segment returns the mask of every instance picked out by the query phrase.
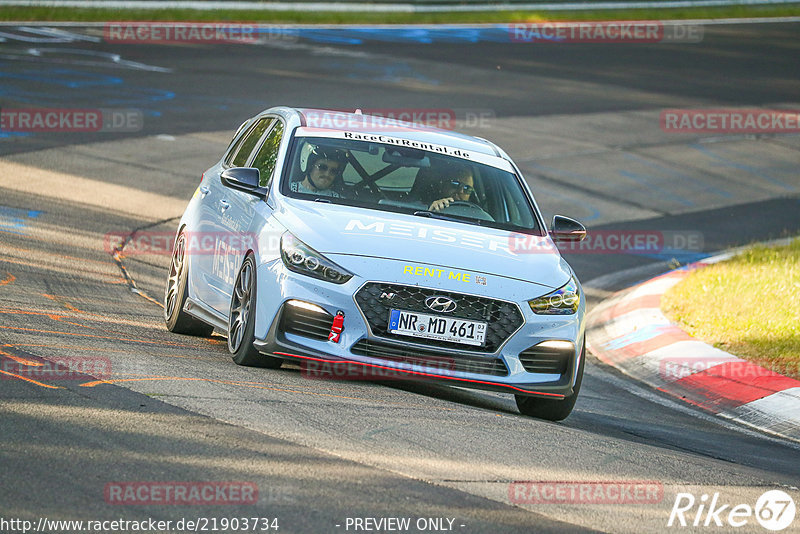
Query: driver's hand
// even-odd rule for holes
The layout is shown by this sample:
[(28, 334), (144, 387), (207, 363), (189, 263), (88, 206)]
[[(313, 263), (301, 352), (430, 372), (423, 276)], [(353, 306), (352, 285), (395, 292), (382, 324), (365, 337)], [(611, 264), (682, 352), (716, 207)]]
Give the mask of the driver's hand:
[(454, 201), (454, 197), (449, 197), (441, 199), (432, 202), (429, 208), (429, 211), (439, 211), (443, 210), (449, 206)]

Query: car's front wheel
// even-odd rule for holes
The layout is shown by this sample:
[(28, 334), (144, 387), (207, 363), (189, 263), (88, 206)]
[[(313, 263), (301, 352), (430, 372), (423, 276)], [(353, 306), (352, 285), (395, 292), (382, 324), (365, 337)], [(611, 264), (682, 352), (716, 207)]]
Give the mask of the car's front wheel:
[(176, 241), (171, 260), (165, 292), (164, 305), (164, 315), (166, 326), (171, 332), (183, 334), (207, 337), (212, 333), (213, 327), (190, 316), (183, 309), (187, 296), (187, 288), (189, 272), (187, 257), (186, 235), (182, 230)]
[(577, 400), (583, 377), (586, 351), (584, 339), (583, 348), (580, 357), (580, 363), (578, 368), (576, 381), (572, 395), (562, 400), (548, 399), (530, 396), (519, 395), (515, 395), (516, 404), (519, 410), (523, 415), (553, 421), (560, 421), (568, 417), (572, 411)]
[(277, 368), (281, 366), (282, 362), (280, 358), (264, 355), (258, 352), (253, 345), (254, 338), (256, 299), (256, 286), (257, 282), (255, 257), (250, 252), (245, 258), (237, 275), (231, 298), (228, 328), (228, 348), (232, 356), (233, 361), (239, 365), (256, 367)]

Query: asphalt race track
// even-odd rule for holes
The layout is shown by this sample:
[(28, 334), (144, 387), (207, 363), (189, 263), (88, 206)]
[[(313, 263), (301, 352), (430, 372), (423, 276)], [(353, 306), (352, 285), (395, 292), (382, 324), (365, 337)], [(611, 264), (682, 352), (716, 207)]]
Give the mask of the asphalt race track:
[[(728, 247), (800, 233), (800, 135), (720, 135), (668, 133), (659, 127), (660, 110), (687, 108), (800, 109), (800, 77), (797, 64), (800, 22), (783, 23), (707, 26), (700, 43), (600, 44), (469, 43), (440, 37), (433, 42), (337, 39), (275, 38), (259, 44), (128, 44), (104, 42), (99, 27), (0, 27), (0, 108), (114, 109), (101, 132), (0, 132), (0, 453), (0, 513), (1, 519), (144, 520), (191, 521), (236, 518), (277, 518), (280, 532), (357, 532), (355, 518), (411, 518), (410, 532), (725, 532), (729, 526), (667, 526), (677, 493), (719, 495), (719, 503), (752, 506), (767, 489), (783, 489), (800, 505), (800, 444), (784, 442), (712, 417), (636, 383), (591, 358), (574, 414), (559, 424), (519, 416), (512, 396), (401, 382), (309, 380), (292, 364), (276, 370), (237, 367), (230, 359), (223, 336), (199, 339), (167, 333), (160, 305), (169, 257), (166, 249), (130, 251), (114, 259), (109, 235), (170, 235), (202, 172), (220, 157), (238, 124), (262, 109), (278, 104), (335, 108), (443, 110), (458, 119), (457, 129), (497, 141), (522, 167), (546, 216), (559, 213), (583, 220), (592, 231), (654, 230), (701, 237), (694, 247), (645, 255), (600, 251), (569, 256), (594, 305), (609, 292), (663, 269)], [(109, 497), (109, 485), (134, 482), (235, 481), (257, 486), (256, 502), (169, 505), (162, 503), (127, 505)], [(657, 498), (612, 503), (582, 502), (536, 503), (515, 481), (600, 483), (604, 489), (639, 483), (659, 487)], [(42, 367), (55, 358), (94, 358), (110, 366), (82, 376), (18, 379), (8, 374), (12, 369)], [(753, 516), (738, 532), (767, 532)], [(613, 282), (599, 289), (590, 282), (602, 276)], [(800, 517), (784, 532), (800, 532)], [(0, 523), (1, 532), (23, 531)]]

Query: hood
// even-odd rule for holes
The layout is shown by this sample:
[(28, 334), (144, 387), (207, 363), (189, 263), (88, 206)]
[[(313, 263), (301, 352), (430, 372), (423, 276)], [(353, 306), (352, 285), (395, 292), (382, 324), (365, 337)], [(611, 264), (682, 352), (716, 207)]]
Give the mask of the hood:
[(549, 236), (542, 237), (448, 221), (319, 202), (284, 198), (274, 216), (300, 240), (322, 254), (365, 256), (434, 265), (457, 269), (466, 269), (538, 284), (553, 289), (560, 287), (567, 282), (572, 274), (571, 269), (561, 257)]

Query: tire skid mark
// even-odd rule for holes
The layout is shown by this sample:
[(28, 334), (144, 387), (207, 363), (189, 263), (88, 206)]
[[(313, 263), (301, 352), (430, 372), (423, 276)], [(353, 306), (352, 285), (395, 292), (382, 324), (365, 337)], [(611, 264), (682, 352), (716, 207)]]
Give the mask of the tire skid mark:
[[(0, 370), (0, 374), (16, 379), (24, 381), (42, 387), (49, 389), (64, 389), (63, 387), (50, 385), (10, 371), (3, 358), (14, 362), (18, 365), (14, 370), (19, 371), (19, 366), (32, 367), (39, 368), (44, 367), (44, 363), (27, 358), (15, 355), (0, 349), (0, 362), (3, 362)], [(2, 344), (0, 347), (10, 349), (15, 349), (19, 350), (17, 346), (12, 344)], [(24, 353), (26, 351), (19, 351)]]
[[(587, 186), (581, 184), (588, 183), (592, 183), (593, 178), (582, 174), (564, 170), (542, 164), (534, 160), (522, 160), (523, 168), (527, 166), (533, 169), (533, 173), (536, 179), (544, 181), (554, 185), (560, 188), (565, 188), (580, 191), (590, 196), (590, 198), (599, 198), (611, 202), (628, 206), (645, 211), (655, 213), (662, 216), (669, 215), (669, 212), (653, 206), (649, 206), (634, 200), (622, 198), (609, 192)], [(563, 176), (576, 179), (574, 182), (569, 180), (562, 180), (556, 176)]]
[(326, 393), (272, 387), (256, 382), (241, 382), (207, 378), (197, 377), (159, 376), (150, 376), (152, 377), (132, 378), (125, 378), (93, 381), (80, 384), (81, 387), (94, 387), (101, 384), (114, 384), (124, 382), (153, 381), (197, 381), (222, 384), (281, 392), (295, 393), (318, 396), (331, 397), (353, 400), (365, 401), (366, 399), (355, 397)]
[(101, 298), (100, 296), (88, 295), (58, 295), (49, 293), (50, 297), (58, 302), (59, 300), (65, 300), (69, 299), (69, 301), (74, 302), (88, 304), (102, 304), (107, 305), (120, 303), (118, 298)]
[[(56, 298), (48, 294), (43, 294), (41, 295), (60, 304), (70, 311), (82, 315), (87, 316), (85, 315), (91, 316), (103, 322), (104, 316), (81, 310), (74, 306), (73, 306), (62, 297), (60, 298)], [(100, 330), (101, 328), (76, 323), (72, 323), (68, 321), (62, 321), (71, 324), (75, 324), (82, 327), (91, 329)], [(121, 334), (121, 332), (113, 331), (110, 333)]]
[[(65, 267), (54, 264), (50, 265), (44, 265), (40, 262), (32, 261), (27, 261), (6, 256), (0, 253), (0, 262), (29, 267), (33, 267), (47, 271), (53, 271), (74, 276), (81, 276), (94, 282), (111, 283), (125, 283), (123, 279), (112, 274), (105, 272), (89, 270), (84, 269), (78, 272), (70, 271)], [(109, 280), (99, 280), (95, 277), (89, 275), (96, 275)]]
[(781, 180), (772, 176), (773, 169), (738, 162), (716, 153), (710, 148), (699, 143), (689, 144), (689, 147), (703, 154), (713, 161), (720, 162), (717, 164), (724, 167), (731, 168), (752, 174), (776, 186), (791, 192), (795, 192), (798, 190), (792, 185), (788, 184)]
[[(0, 355), (12, 360), (20, 364), (32, 367), (40, 367), (44, 365), (40, 362), (38, 362), (14, 355), (5, 351), (0, 348)], [(0, 347), (9, 348), (15, 348), (15, 346), (10, 344), (3, 344), (5, 345), (0, 345)]]
[(112, 258), (120, 270), (131, 292), (136, 294), (157, 305), (163, 309), (165, 304), (147, 294), (146, 292), (138, 288), (135, 281), (129, 273), (123, 261), (124, 255), (124, 248), (133, 238), (137, 232), (173, 221), (179, 220), (180, 216), (176, 216), (151, 223), (137, 228), (131, 231), (122, 242), (113, 249), (111, 253)]
[(63, 318), (68, 316), (55, 312), (47, 311), (41, 311), (25, 310), (10, 308), (0, 308), (0, 314), (19, 315), (24, 315), (45, 316), (53, 320), (59, 321)]
[[(23, 236), (26, 243), (40, 243), (46, 245), (50, 245), (69, 248), (71, 250), (81, 249), (94, 253), (99, 253), (103, 251), (102, 246), (98, 247), (91, 243), (97, 238), (93, 234), (87, 233), (88, 231), (81, 228), (70, 228), (73, 237), (77, 236), (78, 242), (71, 241), (68, 239), (64, 239), (64, 233), (62, 228), (49, 229), (51, 228), (43, 223), (36, 227), (37, 234), (26, 234)], [(59, 257), (74, 260), (82, 264), (89, 263), (93, 263), (107, 267), (108, 263), (104, 260), (96, 260), (65, 254), (59, 251)], [(2, 244), (6, 248), (26, 251), (31, 250), (13, 246), (8, 244)], [(40, 248), (35, 250), (41, 252)], [(61, 239), (60, 241), (55, 238)]]
[(96, 328), (66, 320), (69, 316), (54, 313), (29, 311), (25, 310), (17, 310), (13, 309), (9, 310), (0, 309), (0, 314), (17, 315), (45, 316), (52, 320), (85, 328), (94, 329), (98, 329)]
[(697, 180), (691, 175), (681, 171), (673, 167), (673, 162), (663, 162), (657, 157), (651, 155), (643, 156), (631, 151), (622, 153), (623, 157), (630, 160), (637, 161), (649, 167), (670, 175), (687, 182), (690, 186), (699, 188), (702, 191), (717, 195), (724, 198), (732, 198), (733, 196), (730, 192), (708, 183), (701, 182)]
[(107, 336), (85, 333), (78, 333), (59, 331), (55, 331), (14, 326), (0, 325), (0, 329), (22, 331), (46, 334), (50, 334), (63, 335), (77, 337), (87, 337), (97, 339), (104, 339), (114, 341), (120, 341), (153, 345), (165, 345), (195, 349), (199, 347), (186, 344), (179, 343), (161, 340), (149, 340), (121, 337)]
[(16, 379), (22, 380), (36, 385), (42, 387), (50, 389), (64, 389), (59, 386), (55, 386), (47, 384), (13, 373), (0, 369), (0, 374), (6, 375)]
[[(84, 257), (76, 256), (65, 254), (59, 251), (56, 257), (61, 260), (68, 260), (80, 265), (93, 264), (102, 267), (108, 268), (109, 266), (106, 260), (95, 260)], [(53, 257), (53, 254), (40, 250), (42, 249), (20, 247), (7, 244), (3, 244), (4, 253), (9, 254), (7, 251), (16, 251), (22, 253), (22, 257), (29, 257), (37, 253), (41, 256), (49, 257)], [(45, 239), (40, 239), (39, 241), (44, 244), (53, 244), (51, 240)], [(83, 247), (88, 251), (94, 251), (94, 249), (87, 247)], [(35, 239), (29, 238), (28, 241)]]
[[(190, 345), (167, 341), (160, 342), (156, 342), (125, 337), (125, 333), (117, 331), (111, 331), (107, 328), (86, 325), (65, 320), (71, 318), (75, 318), (70, 315), (54, 311), (47, 310), (43, 311), (27, 310), (0, 307), (0, 314), (42, 316), (61, 323), (74, 325), (84, 328), (106, 332), (118, 335), (122, 337), (102, 336), (94, 336), (90, 334), (86, 334), (63, 332), (56, 332), (19, 327), (9, 326), (0, 326), (0, 328), (24, 330), (37, 332), (50, 333), (60, 333), (66, 335), (95, 337), (102, 339), (106, 339), (158, 344), (195, 349), (201, 349), (203, 348)], [(106, 322), (139, 328), (151, 329), (154, 325), (132, 323), (124, 320), (120, 321), (97, 315), (97, 319), (91, 319), (101, 322)], [(224, 340), (210, 338), (205, 340), (210, 344), (215, 345), (225, 344)], [(43, 346), (52, 347), (52, 345), (28, 345), (31, 346)], [(187, 358), (191, 358), (191, 356), (181, 356)]]
[[(31, 370), (25, 371), (21, 367), (41, 368), (36, 371), (44, 375), (38, 377), (40, 380), (49, 377), (54, 380), (62, 379), (58, 372), (64, 370), (71, 373), (75, 370), (64, 362), (73, 359), (69, 356), (51, 355), (44, 356), (21, 349), (20, 346), (36, 346), (60, 349), (62, 347), (47, 345), (4, 344), (0, 347), (12, 348), (32, 358), (36, 358), (40, 361), (23, 358), (0, 350), (0, 372), (8, 376), (19, 379), (44, 387), (52, 389), (67, 389), (47, 384), (23, 375), (30, 375)], [(85, 380), (96, 377), (97, 373), (78, 371), (78, 380)], [(18, 364), (15, 368), (7, 366), (2, 356)], [(94, 347), (92, 352), (97, 352), (98, 348)], [(110, 371), (103, 375), (110, 376)], [(105, 358), (110, 364), (109, 359)]]
[[(53, 310), (31, 307), (25, 310), (17, 308), (4, 307), (0, 307), (0, 314), (21, 315), (37, 315), (46, 316), (54, 320), (60, 321), (64, 318), (77, 318), (67, 314), (61, 310)], [(146, 323), (123, 319), (116, 319), (86, 312), (82, 312), (92, 316), (89, 320), (102, 323), (108, 323), (139, 328), (144, 328), (151, 329), (155, 325)], [(94, 328), (84, 325), (80, 325), (89, 328)], [(103, 331), (109, 331), (106, 327)], [(114, 331), (113, 333), (121, 333)]]
[[(133, 354), (147, 357), (162, 358), (167, 358), (190, 359), (201, 361), (206, 361), (217, 362), (218, 358), (207, 356), (198, 356), (187, 354), (163, 354), (143, 353), (140, 351), (129, 350), (114, 348), (115, 349), (105, 350), (106, 354)], [(15, 348), (29, 347), (30, 348), (44, 348), (56, 350), (98, 352), (98, 346), (64, 345), (24, 343), (17, 343), (13, 345), (7, 344), (0, 347)], [(28, 360), (25, 362), (17, 362), (32, 366), (40, 366), (44, 364)], [(4, 352), (0, 349), (0, 356), (4, 355), (16, 360), (18, 357)], [(55, 356), (37, 354), (36, 356), (44, 359)]]
[[(206, 382), (279, 392), (325, 397), (329, 397), (350, 400), (361, 401), (373, 404), (378, 403), (382, 404), (406, 407), (412, 406), (406, 403), (381, 401), (377, 399), (369, 399), (344, 395), (275, 387), (258, 382), (234, 381), (197, 377), (155, 376), (135, 378), (124, 378), (104, 380), (96, 380), (80, 384), (80, 387), (95, 387), (99, 385), (106, 384), (112, 385), (123, 382), (160, 381), (197, 381)], [(455, 411), (455, 408), (441, 407), (432, 407), (425, 405), (422, 407), (427, 410), (432, 409), (444, 411)]]
[(61, 305), (68, 310), (76, 313), (94, 316), (95, 317), (102, 317), (102, 315), (84, 311), (72, 305), (63, 297), (43, 293), (42, 296), (57, 303)]

